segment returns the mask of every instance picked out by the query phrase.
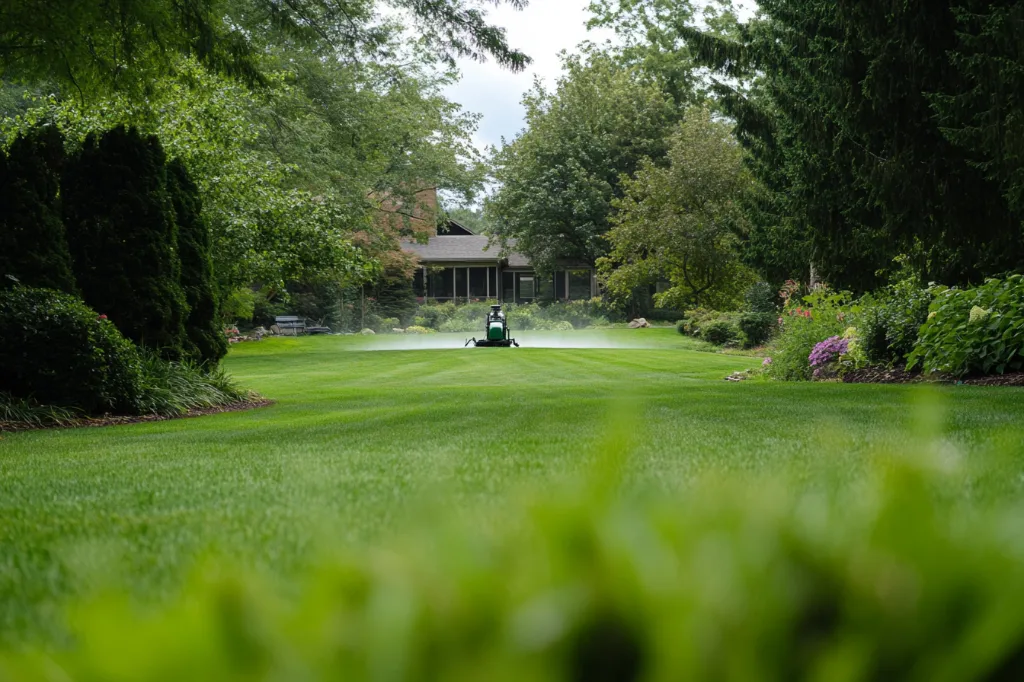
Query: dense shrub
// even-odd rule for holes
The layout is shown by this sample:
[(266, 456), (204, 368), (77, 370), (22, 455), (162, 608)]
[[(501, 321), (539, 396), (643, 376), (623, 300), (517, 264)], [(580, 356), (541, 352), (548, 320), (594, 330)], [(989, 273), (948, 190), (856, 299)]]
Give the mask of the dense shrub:
[(77, 293), (58, 197), (59, 173), (64, 160), (63, 140), (56, 128), (49, 126), (32, 131), (28, 136), (17, 137), (6, 155), (0, 149), (0, 287), (11, 286), (17, 282), (29, 287), (56, 289), (68, 293)]
[(861, 299), (856, 324), (868, 359), (873, 363), (890, 364), (901, 364), (905, 363), (917, 340), (919, 329), (926, 319), (933, 294), (912, 277), (898, 282)]
[(169, 358), (180, 358), (185, 338), (185, 321), (188, 309), (180, 283), (181, 267), (177, 252), (177, 234), (173, 207), (168, 197), (164, 151), (156, 137), (141, 137), (137, 130), (120, 127), (99, 136), (89, 135), (80, 153), (68, 163), (61, 186), (65, 224), (77, 282), (86, 303), (111, 319), (126, 337)]
[(710, 343), (717, 345), (724, 345), (736, 342), (740, 336), (740, 330), (738, 326), (734, 321), (724, 318), (720, 318), (706, 324), (700, 329), (699, 338)]
[(1003, 279), (989, 279), (981, 286), (967, 290), (937, 288), (926, 321), (920, 330), (917, 344), (909, 358), (908, 367), (919, 367), (928, 372), (940, 372), (954, 375), (977, 374), (1001, 374), (1024, 369), (1024, 276), (1013, 275)]
[[(961, 490), (967, 471), (959, 467), (949, 476), (910, 469), (907, 458), (886, 458), (884, 472), (869, 472), (848, 492), (765, 476), (726, 484), (704, 479), (669, 500), (590, 494), (546, 488), (532, 503), (512, 502), (503, 523), (424, 521), (416, 531), (378, 551), (344, 550), (290, 587), (294, 600), (268, 594), (267, 584), (228, 565), (187, 582), (183, 594), (140, 609), (136, 597), (90, 594), (76, 602), (68, 646), (23, 643), (0, 654), (0, 678), (30, 682), (59, 679), (156, 681), (284, 680), (595, 681), (668, 680), (743, 682), (750, 680), (1019, 680), (1024, 624), (1017, 605), (1024, 596), (1024, 554), (1017, 507), (961, 505), (934, 491)], [(947, 459), (933, 464), (934, 473), (953, 467)], [(824, 459), (843, 456), (842, 450), (817, 453)]]
[(40, 403), (76, 408), (91, 414), (107, 412), (134, 413), (139, 411), (142, 392), (142, 374), (139, 356), (134, 346), (124, 338), (113, 324), (72, 296), (51, 290), (18, 287), (0, 290), (0, 389), (18, 398), (32, 399)]
[[(602, 313), (609, 309), (601, 299), (555, 302), (544, 305), (534, 304), (507, 304), (503, 306), (509, 327), (515, 331), (524, 330), (566, 330), (608, 325), (608, 320)], [(452, 303), (426, 303), (418, 308), (412, 320), (415, 325), (431, 328), (443, 332), (469, 332), (482, 331), (485, 317), (491, 305), (497, 302), (492, 300), (456, 305)]]
[(189, 312), (185, 324), (188, 356), (201, 364), (215, 364), (227, 354), (227, 340), (220, 328), (218, 307), (211, 254), (211, 240), (208, 226), (202, 214), (202, 205), (198, 189), (183, 163), (176, 159), (167, 166), (168, 190), (174, 210), (178, 230), (177, 237), (178, 254), (181, 262), (181, 284)]
[(822, 288), (814, 291), (799, 299), (795, 296), (789, 298), (783, 311), (781, 328), (770, 348), (771, 361), (767, 366), (767, 374), (773, 378), (785, 380), (809, 380), (813, 371), (808, 358), (817, 344), (833, 336), (843, 336), (847, 328), (846, 320), (851, 299), (848, 293), (838, 293)]
[(743, 335), (745, 347), (753, 347), (762, 345), (768, 341), (777, 327), (777, 312), (746, 312), (739, 315), (738, 326)]
[(684, 335), (692, 336), (716, 345), (732, 344), (740, 341), (743, 336), (739, 324), (741, 314), (733, 312), (722, 312), (701, 308), (696, 308), (687, 312), (683, 319), (676, 323), (677, 330)]
[(392, 332), (392, 330), (400, 327), (400, 320), (396, 317), (387, 317), (383, 318), (379, 318), (376, 322), (376, 326), (372, 328), (379, 333), (385, 333)]

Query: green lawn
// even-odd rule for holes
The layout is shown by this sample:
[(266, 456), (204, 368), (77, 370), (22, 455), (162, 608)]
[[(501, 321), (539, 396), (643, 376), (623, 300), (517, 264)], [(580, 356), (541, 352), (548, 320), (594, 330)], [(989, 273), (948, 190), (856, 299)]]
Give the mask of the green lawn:
[[(759, 364), (757, 358), (697, 352), (698, 345), (667, 329), (524, 335), (520, 349), (461, 349), (464, 335), (437, 335), (421, 339), (342, 337), (272, 340), (235, 347), (226, 365), (240, 381), (277, 402), (274, 406), (250, 412), (120, 427), (8, 434), (0, 442), (0, 642), (51, 632), (66, 596), (115, 583), (142, 594), (158, 596), (179, 583), (188, 568), (210, 554), (285, 578), (328, 546), (376, 541), (426, 510), (501, 514), (501, 500), (521, 486), (539, 485), (586, 470), (612, 422), (627, 420), (633, 442), (626, 475), (632, 491), (654, 488), (682, 494), (697, 475), (789, 470), (809, 479), (851, 480), (872, 456), (916, 448), (915, 426), (924, 412), (941, 425), (941, 451), (977, 464), (963, 486), (963, 496), (983, 500), (1017, 496), (1022, 483), (1019, 461), (986, 457), (995, 450), (1020, 452), (1024, 443), (1024, 394), (1015, 389), (949, 387), (923, 402), (920, 391), (911, 387), (721, 381), (726, 374)], [(378, 350), (399, 344), (450, 345), (454, 349)], [(537, 348), (589, 344), (608, 348)]]

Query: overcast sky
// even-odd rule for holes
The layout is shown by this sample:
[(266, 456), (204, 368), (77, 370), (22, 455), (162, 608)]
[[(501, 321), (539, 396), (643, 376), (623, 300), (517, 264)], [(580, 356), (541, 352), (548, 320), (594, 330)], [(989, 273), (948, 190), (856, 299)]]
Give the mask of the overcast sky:
[(610, 31), (588, 32), (584, 26), (589, 16), (586, 10), (590, 0), (532, 0), (524, 11), (516, 11), (506, 5), (489, 10), (489, 22), (506, 28), (509, 45), (525, 51), (534, 61), (523, 73), (514, 74), (491, 61), (481, 64), (466, 60), (459, 64), (463, 75), (461, 81), (448, 89), (446, 96), (462, 105), (466, 110), (483, 114), (477, 135), (477, 146), (498, 145), (502, 136), (510, 140), (523, 128), (523, 110), (519, 100), (530, 87), (536, 74), (552, 86), (561, 71), (559, 53), (563, 49), (573, 51), (579, 43), (588, 39), (600, 43), (612, 35)]
[[(520, 102), (523, 93), (531, 87), (535, 76), (539, 76), (551, 87), (561, 73), (560, 51), (574, 52), (584, 39), (600, 44), (614, 37), (613, 31), (605, 29), (588, 32), (585, 25), (590, 16), (586, 9), (591, 0), (531, 0), (526, 10), (517, 11), (506, 5), (490, 9), (488, 14), (489, 22), (505, 28), (509, 44), (527, 53), (534, 61), (523, 73), (514, 74), (491, 61), (480, 63), (464, 60), (459, 64), (463, 75), (461, 81), (447, 89), (447, 96), (468, 111), (483, 114), (476, 137), (476, 145), (482, 150), (488, 145), (498, 145), (502, 136), (509, 140), (522, 130), (524, 112)], [(733, 0), (741, 20), (749, 19), (757, 7), (756, 0)]]

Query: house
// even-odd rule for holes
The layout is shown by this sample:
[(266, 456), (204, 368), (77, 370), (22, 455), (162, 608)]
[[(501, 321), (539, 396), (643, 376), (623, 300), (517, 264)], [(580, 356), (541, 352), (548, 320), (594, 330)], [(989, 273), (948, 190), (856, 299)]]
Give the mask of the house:
[(401, 249), (418, 258), (418, 267), (414, 275), (413, 288), (418, 300), (461, 301), (495, 299), (501, 302), (523, 303), (543, 299), (575, 300), (592, 298), (598, 294), (596, 272), (592, 266), (576, 263), (565, 263), (551, 275), (540, 277), (527, 258), (513, 251), (502, 257), (498, 244), (489, 244), (489, 236), (476, 234), (456, 221), (448, 220), (447, 233), (430, 236), (426, 244), (404, 239)]

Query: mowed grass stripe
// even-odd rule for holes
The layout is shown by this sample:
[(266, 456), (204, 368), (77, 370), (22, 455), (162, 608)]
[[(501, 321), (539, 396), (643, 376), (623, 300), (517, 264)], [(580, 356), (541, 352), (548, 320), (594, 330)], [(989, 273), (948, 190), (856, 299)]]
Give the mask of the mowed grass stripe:
[[(724, 375), (758, 364), (755, 358), (710, 354), (668, 329), (609, 332), (610, 343), (639, 339), (651, 349), (541, 349), (361, 350), (367, 339), (329, 337), (264, 341), (234, 348), (226, 364), (239, 380), (278, 402), (274, 406), (249, 412), (131, 426), (5, 435), (0, 442), (0, 641), (55, 631), (62, 602), (99, 581), (113, 581), (147, 597), (158, 597), (177, 586), (196, 561), (210, 553), (287, 580), (325, 545), (373, 542), (402, 527), (427, 499), (448, 512), (476, 515), (484, 508), (499, 510), (510, 491), (588, 472), (616, 412), (628, 414), (633, 448), (625, 473), (631, 488), (681, 491), (700, 475), (791, 471), (809, 480), (822, 473), (850, 482), (877, 453), (902, 453), (913, 443), (917, 390), (911, 387), (723, 382)], [(943, 438), (952, 454), (979, 463), (961, 493), (979, 501), (1020, 495), (1021, 462), (987, 462), (987, 454), (999, 442), (1023, 451), (1024, 398), (1015, 390), (955, 387), (942, 390)]]

